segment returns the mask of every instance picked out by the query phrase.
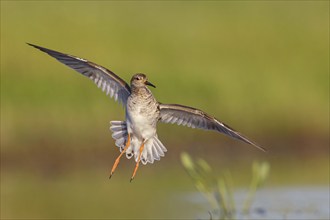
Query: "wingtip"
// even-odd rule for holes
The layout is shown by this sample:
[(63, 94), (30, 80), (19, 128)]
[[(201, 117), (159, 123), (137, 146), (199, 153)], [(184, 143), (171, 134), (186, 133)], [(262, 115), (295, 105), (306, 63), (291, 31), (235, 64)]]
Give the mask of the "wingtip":
[(62, 53), (55, 51), (51, 49), (48, 49), (44, 47), (36, 45), (31, 43), (27, 43), (28, 45), (33, 47), (45, 53), (46, 53), (51, 56), (55, 58), (57, 57), (54, 57), (53, 53), (60, 54)]
[(267, 149), (263, 147), (258, 146), (259, 149), (265, 153), (268, 153)]
[(254, 143), (249, 143), (251, 144), (255, 147), (264, 152), (265, 153), (267, 153), (267, 149), (258, 145)]
[(26, 42), (26, 44), (40, 50), (41, 50), (45, 49), (37, 45), (30, 43)]
[(37, 47), (37, 46), (31, 43), (25, 42), (26, 44), (33, 47)]

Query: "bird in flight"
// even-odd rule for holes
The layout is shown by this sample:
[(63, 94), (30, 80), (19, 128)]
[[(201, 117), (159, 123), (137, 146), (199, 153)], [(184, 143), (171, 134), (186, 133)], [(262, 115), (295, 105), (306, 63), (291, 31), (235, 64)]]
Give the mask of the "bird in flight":
[(224, 123), (204, 112), (198, 109), (177, 104), (164, 104), (157, 101), (147, 86), (155, 87), (148, 79), (146, 75), (142, 73), (137, 73), (131, 77), (130, 85), (114, 73), (107, 69), (88, 60), (28, 43), (28, 45), (32, 46), (46, 53), (76, 71), (89, 78), (108, 95), (123, 104), (125, 108), (125, 121), (111, 121), (110, 129), (113, 133), (112, 136), (115, 140), (115, 144), (121, 152), (115, 161), (110, 173), (110, 179), (116, 169), (123, 154), (129, 159), (134, 157), (136, 164), (131, 178), (131, 182), (135, 176), (141, 161), (142, 164), (152, 163), (164, 156), (167, 150), (158, 138), (156, 126), (158, 122), (169, 123), (207, 130), (211, 130), (219, 132), (254, 146), (260, 150), (265, 151), (265, 149), (247, 138)]

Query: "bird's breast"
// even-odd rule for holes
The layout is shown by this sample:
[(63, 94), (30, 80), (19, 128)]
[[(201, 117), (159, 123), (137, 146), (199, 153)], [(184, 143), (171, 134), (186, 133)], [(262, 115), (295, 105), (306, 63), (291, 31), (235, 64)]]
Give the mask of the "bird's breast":
[(144, 140), (148, 139), (152, 137), (156, 134), (156, 125), (159, 118), (158, 104), (154, 98), (150, 97), (145, 98), (132, 96), (127, 99), (126, 115), (126, 119), (128, 127), (128, 132), (137, 137)]

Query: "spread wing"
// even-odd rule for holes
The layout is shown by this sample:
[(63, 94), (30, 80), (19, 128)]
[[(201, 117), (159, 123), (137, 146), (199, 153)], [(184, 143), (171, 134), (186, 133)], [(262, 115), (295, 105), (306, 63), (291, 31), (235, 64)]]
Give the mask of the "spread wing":
[(265, 151), (265, 149), (259, 146), (255, 143), (251, 141), (238, 132), (231, 128), (225, 124), (219, 121), (215, 118), (211, 116), (200, 110), (193, 108), (185, 106), (174, 104), (159, 104), (160, 112), (160, 121), (165, 123), (169, 123), (187, 126), (193, 128), (197, 128), (207, 130), (213, 130), (218, 132), (223, 133), (234, 138), (254, 146), (263, 151)]
[(130, 88), (128, 84), (114, 73), (111, 71), (105, 68), (87, 60), (77, 57), (52, 50), (28, 43), (28, 45), (32, 46), (44, 52), (71, 68), (94, 81), (95, 83), (99, 87), (109, 95), (120, 102), (125, 106), (126, 106), (127, 99), (130, 94)]

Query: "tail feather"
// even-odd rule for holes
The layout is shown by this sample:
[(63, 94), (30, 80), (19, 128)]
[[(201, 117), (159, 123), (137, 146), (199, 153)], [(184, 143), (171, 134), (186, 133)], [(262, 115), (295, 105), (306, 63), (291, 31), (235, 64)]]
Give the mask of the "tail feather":
[(167, 152), (167, 150), (163, 144), (162, 144), (158, 138), (156, 138), (155, 141), (158, 147), (158, 152), (162, 154), (161, 156), (164, 156), (164, 152)]
[(111, 130), (114, 132), (123, 131), (124, 127), (123, 129), (123, 125), (119, 126), (115, 125), (116, 126), (111, 126)]
[[(142, 164), (152, 163), (156, 160), (160, 160), (161, 157), (165, 156), (165, 152), (167, 152), (167, 150), (163, 144), (161, 143), (156, 135), (152, 138), (146, 141), (144, 149), (141, 155), (141, 160)], [(127, 130), (126, 122), (122, 121), (111, 121), (110, 130), (113, 132), (112, 137), (114, 138), (116, 146), (120, 148), (120, 152), (122, 152), (126, 144), (128, 135)], [(139, 154), (139, 149), (142, 144), (135, 136), (131, 137), (130, 145), (125, 152), (128, 159), (133, 157), (137, 163)]]
[[(160, 158), (160, 156), (164, 156), (165, 155), (164, 152), (166, 152), (166, 148), (161, 144), (163, 143), (157, 143), (161, 141), (157, 140), (159, 139), (155, 139), (154, 142), (154, 147), (152, 148), (153, 150), (153, 155), (154, 153), (155, 157)], [(164, 148), (165, 148), (165, 150), (161, 149)]]
[(152, 163), (155, 161), (153, 160), (160, 160), (161, 157), (165, 156), (165, 153), (167, 150), (164, 145), (160, 142), (157, 136), (154, 136), (154, 137), (148, 140), (145, 144), (145, 148), (141, 156), (141, 161), (143, 164)]
[(110, 124), (111, 122), (110, 130), (113, 132), (112, 137), (116, 140), (115, 144), (120, 148), (120, 152), (122, 152), (124, 148), (126, 142), (127, 136), (127, 130), (126, 123), (122, 121), (111, 121)]
[[(154, 159), (156, 160), (160, 160), (160, 156), (162, 156), (157, 152), (156, 148), (152, 148), (152, 154), (154, 155)], [(165, 154), (161, 155), (164, 156), (164, 155)]]
[(126, 139), (125, 138), (121, 138), (117, 140), (116, 139), (115, 145), (119, 147), (120, 148), (120, 152), (122, 152), (124, 148), (126, 141)]
[(146, 151), (147, 153), (146, 158), (148, 162), (153, 163), (154, 162), (154, 158), (153, 155), (154, 157), (152, 150), (154, 148), (147, 148)]

